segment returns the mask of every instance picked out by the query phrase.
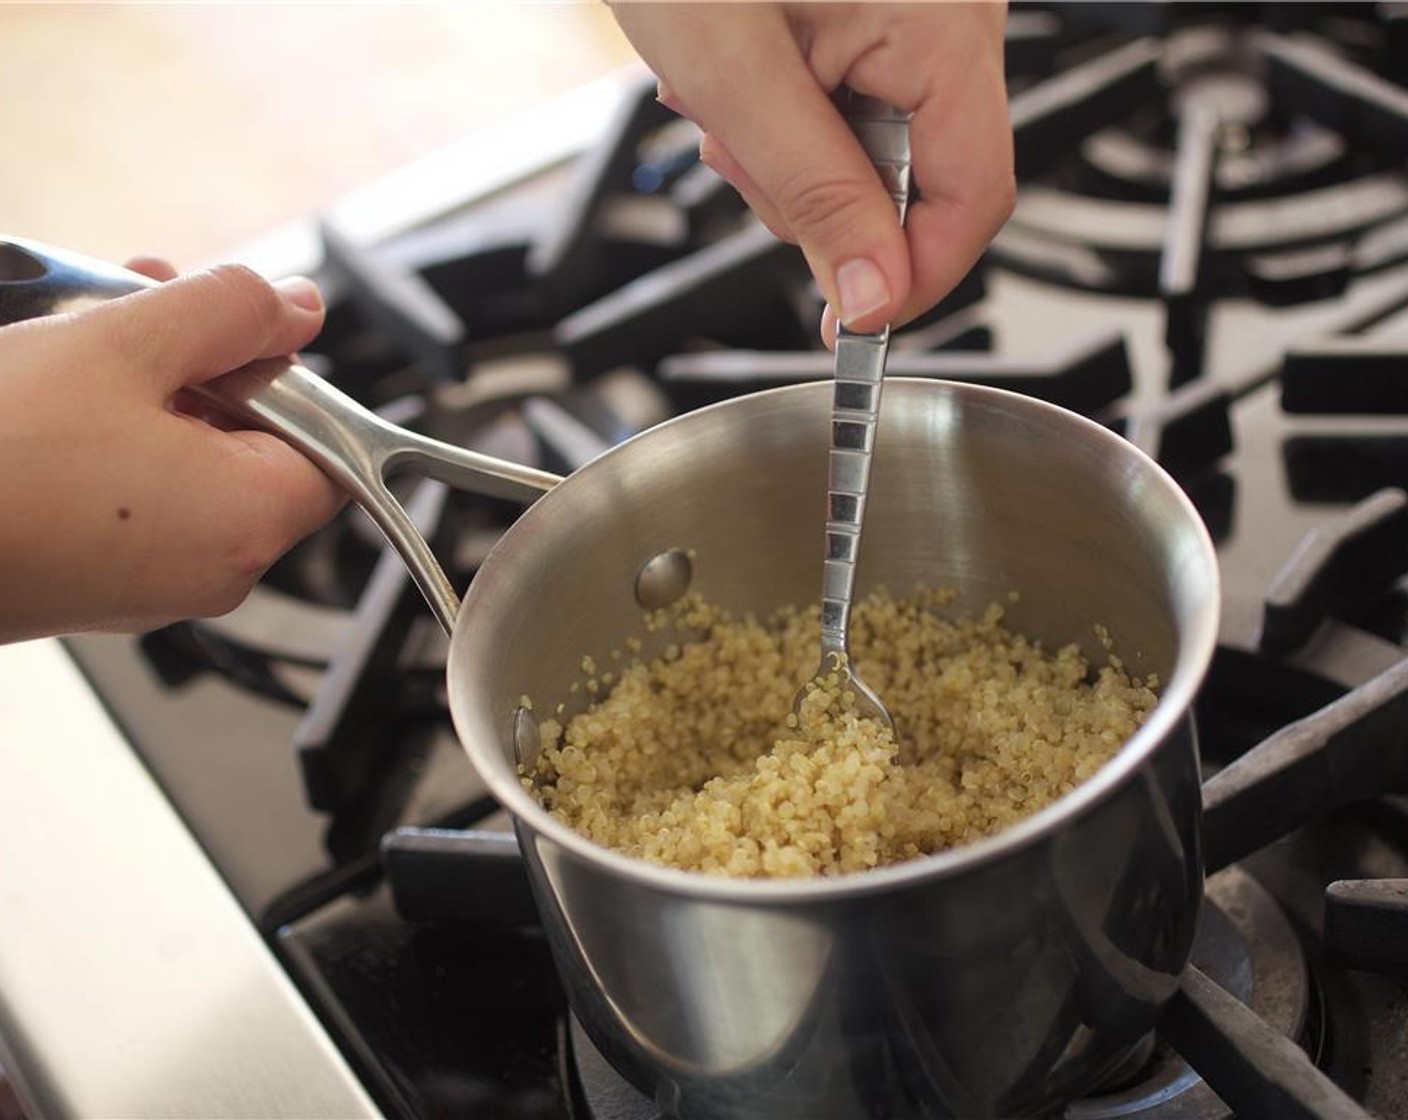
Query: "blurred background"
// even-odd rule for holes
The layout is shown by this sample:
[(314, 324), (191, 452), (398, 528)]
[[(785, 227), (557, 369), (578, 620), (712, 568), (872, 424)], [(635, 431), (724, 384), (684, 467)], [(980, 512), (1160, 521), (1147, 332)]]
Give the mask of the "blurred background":
[(0, 38), (7, 50), (0, 72), (0, 136), (5, 137), (5, 173), (0, 176), (0, 229), (119, 261), (144, 252), (167, 256), (181, 269), (208, 262), (280, 225), (306, 217), (382, 175), (631, 63), (636, 57), (603, 4), (495, 2), (449, 4), (0, 4)]

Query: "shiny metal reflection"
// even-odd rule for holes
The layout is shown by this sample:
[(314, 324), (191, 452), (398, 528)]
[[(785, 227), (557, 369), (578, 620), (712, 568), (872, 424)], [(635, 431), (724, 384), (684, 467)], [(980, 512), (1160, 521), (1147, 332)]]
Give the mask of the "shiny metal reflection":
[(676, 547), (654, 555), (641, 566), (635, 581), (635, 597), (640, 606), (648, 611), (664, 608), (679, 600), (688, 590), (693, 579), (693, 564), (687, 552)]

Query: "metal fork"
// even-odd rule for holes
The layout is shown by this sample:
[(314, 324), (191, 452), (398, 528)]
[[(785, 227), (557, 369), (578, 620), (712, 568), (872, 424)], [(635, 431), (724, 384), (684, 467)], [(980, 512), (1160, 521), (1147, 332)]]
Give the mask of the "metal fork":
[[(857, 333), (839, 325), (837, 331), (821, 611), (821, 657), (817, 677), (839, 674), (844, 688), (854, 692), (857, 711), (894, 729), (892, 717), (879, 696), (858, 674), (849, 656), (848, 632), (855, 576), (891, 327), (887, 325), (877, 333)], [(871, 98), (844, 90), (841, 109), (897, 207), (901, 224), (905, 221), (911, 173), (909, 114)], [(808, 690), (805, 684), (793, 701), (796, 712)]]

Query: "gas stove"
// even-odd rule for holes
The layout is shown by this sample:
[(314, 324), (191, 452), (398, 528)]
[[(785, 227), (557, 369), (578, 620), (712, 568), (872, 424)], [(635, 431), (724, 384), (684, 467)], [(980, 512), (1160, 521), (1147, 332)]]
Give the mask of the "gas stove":
[[(1159, 1030), (1119, 1074), (1064, 1111), (1074, 1118), (1408, 1117), (1408, 637), (1408, 19), (1392, 4), (1014, 7), (1006, 54), (1021, 196), (1014, 216), (977, 267), (932, 313), (894, 336), (890, 372), (993, 384), (1062, 404), (1112, 426), (1160, 461), (1192, 497), (1217, 545), (1225, 584), (1220, 647), (1195, 711), (1203, 763), (1208, 891), (1193, 963)], [(209, 1104), (209, 1111), (618, 1120), (661, 1116), (596, 1053), (565, 1007), (505, 822), (453, 738), (443, 686), (444, 642), (405, 572), (363, 515), (350, 509), (279, 562), (235, 613), (135, 637), (82, 635), (63, 643), (84, 678), (70, 721), (98, 701), (121, 733), (81, 757), (104, 774), (115, 753), (142, 766), (112, 780), (197, 846), (182, 874), (214, 871), (204, 915), (250, 932), (237, 948), (295, 1060), (256, 1067), (270, 1091)], [(439, 164), (431, 215), (399, 183), (392, 208), (343, 207), (306, 232), (332, 310), (308, 362), (389, 419), (477, 449), (563, 473), (666, 417), (743, 392), (831, 375), (816, 329), (821, 304), (797, 251), (772, 239), (696, 156), (697, 133), (654, 102), (654, 81), (632, 74), (564, 108), (532, 158), (495, 159), (495, 144), (477, 143), (457, 193)], [(83, 1111), (51, 1071), (83, 1067), (92, 1055), (41, 1011), (70, 968), (58, 953), (34, 983), (37, 934), (7, 953), (0, 926), (0, 1052), (41, 1113)], [(518, 510), (423, 482), (401, 494), (462, 587)], [(185, 954), (179, 915), (144, 938), (140, 903), (120, 941), (105, 942), (112, 906), (156, 896), (103, 877), (61, 911), (89, 933), (60, 939), (71, 952)], [(56, 775), (52, 795), (0, 827), (0, 851), (51, 843), (72, 779)], [(35, 887), (0, 856), (0, 899)], [(130, 1097), (85, 1097), (88, 1111), (121, 1111)], [(131, 1067), (92, 1088), (142, 1086)], [(172, 1053), (197, 1054), (176, 1018)], [(74, 804), (107, 818), (100, 790)]]

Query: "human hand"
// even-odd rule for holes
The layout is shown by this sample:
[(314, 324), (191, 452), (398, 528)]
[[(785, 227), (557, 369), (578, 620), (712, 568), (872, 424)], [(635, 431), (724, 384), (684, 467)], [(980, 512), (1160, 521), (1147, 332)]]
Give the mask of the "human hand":
[[(850, 329), (873, 332), (888, 322), (901, 324), (931, 308), (960, 281), (1009, 215), (1016, 196), (1003, 64), (1005, 7), (1002, 3), (646, 3), (615, 0), (613, 11), (620, 26), (660, 80), (661, 100), (702, 127), (701, 158), (731, 183), (776, 236), (799, 244), (829, 305), (823, 336), (834, 337), (834, 309)], [(910, 204), (904, 230), (873, 167), (828, 96), (841, 84), (911, 112), (912, 175), (923, 196)]]
[(144, 630), (184, 617), (218, 615), (236, 607), (267, 567), (291, 545), (333, 516), (344, 496), (312, 463), (272, 434), (235, 428), (186, 405), (181, 392), (258, 359), (288, 355), (315, 337), (325, 318), (321, 297), (307, 280), (286, 281), (277, 288), (244, 267), (223, 266), (177, 279), (166, 263), (147, 259), (133, 266), (166, 284), (82, 311), (0, 327), (0, 641), (82, 630)]

